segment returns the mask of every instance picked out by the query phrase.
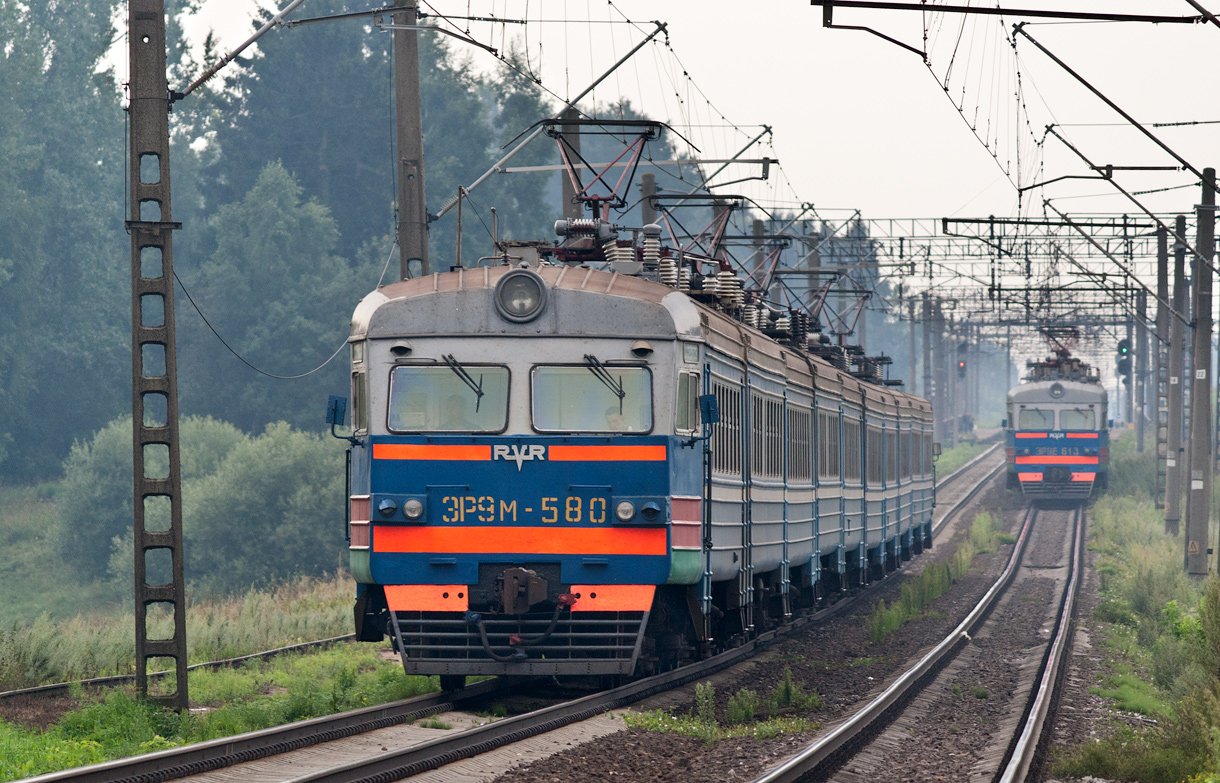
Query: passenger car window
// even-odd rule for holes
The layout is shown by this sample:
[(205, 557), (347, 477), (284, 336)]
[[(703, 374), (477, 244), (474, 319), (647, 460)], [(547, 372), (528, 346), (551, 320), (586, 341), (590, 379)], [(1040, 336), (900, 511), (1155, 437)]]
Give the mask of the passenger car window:
[(597, 365), (596, 371), (589, 366), (556, 366), (538, 365), (532, 369), (532, 416), (535, 430), (551, 432), (584, 432), (647, 433), (653, 428), (651, 373), (647, 368)]
[(397, 366), (391, 371), (387, 426), (393, 432), (502, 432), (507, 426), (509, 370), (502, 366), (463, 365), (470, 383), (449, 366)]

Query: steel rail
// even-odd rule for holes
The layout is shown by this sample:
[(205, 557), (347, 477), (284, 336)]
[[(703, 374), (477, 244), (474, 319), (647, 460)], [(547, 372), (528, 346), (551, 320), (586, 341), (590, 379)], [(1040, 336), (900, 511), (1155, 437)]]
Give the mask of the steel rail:
[(970, 613), (940, 643), (860, 710), (786, 761), (754, 779), (753, 783), (792, 783), (817, 770), (845, 752), (870, 730), (876, 728), (892, 717), (923, 684), (943, 668), (970, 639), (970, 635), (982, 624), (1015, 578), (1030, 538), (1037, 511), (1032, 507), (1027, 510), (1020, 533), (1004, 571)]
[(1073, 621), (1081, 574), (1084, 570), (1084, 543), (1085, 517), (1082, 507), (1075, 510), (1072, 554), (1069, 565), (1069, 576), (1056, 620), (1052, 639), (1041, 664), (1036, 688), (1032, 695), (1023, 720), (1021, 730), (1007, 752), (1002, 769), (995, 779), (999, 783), (1014, 783), (1025, 780), (1044, 749), (1043, 739), (1047, 724), (1046, 720), (1058, 696), (1058, 685), (1066, 670), (1065, 664), (1073, 636)]

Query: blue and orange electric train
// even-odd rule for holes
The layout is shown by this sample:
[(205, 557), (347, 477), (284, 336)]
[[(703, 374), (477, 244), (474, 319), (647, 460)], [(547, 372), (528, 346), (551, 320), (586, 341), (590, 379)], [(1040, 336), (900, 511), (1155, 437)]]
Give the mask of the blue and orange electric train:
[(1006, 442), (1008, 488), (1019, 489), (1030, 500), (1077, 503), (1087, 501), (1095, 490), (1105, 489), (1108, 482), (1109, 443), (1107, 411), (1107, 393), (1091, 367), (1061, 351), (1045, 361), (1029, 363), (1030, 373), (1025, 382), (1010, 390), (1007, 396)]
[(934, 497), (932, 413), (928, 403), (881, 380), (874, 365), (808, 333), (808, 316), (771, 307), (749, 293), (726, 264), (662, 248), (654, 225), (623, 241), (601, 220), (581, 220), (566, 226), (564, 244), (493, 266), (458, 269), (390, 284), (369, 294), (355, 310), (350, 338), (353, 423), (348, 531), (351, 569), (357, 584), (355, 627), (361, 641), (391, 637), (408, 673), (440, 674), (445, 688), (459, 687), (468, 674), (620, 675), (656, 671), (735, 643), (836, 591), (869, 583), (930, 544)]

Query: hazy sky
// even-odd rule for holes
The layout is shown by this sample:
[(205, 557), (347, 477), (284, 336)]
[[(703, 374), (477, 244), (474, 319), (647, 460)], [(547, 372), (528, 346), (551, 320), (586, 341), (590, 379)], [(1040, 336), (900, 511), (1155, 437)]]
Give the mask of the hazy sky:
[[(836, 8), (835, 23), (870, 26), (929, 53), (929, 66), (916, 54), (865, 32), (822, 28), (822, 9), (796, 0), (747, 3), (630, 0), (575, 2), (433, 0), (435, 13), (532, 20), (528, 25), (453, 21), (478, 41), (503, 49), (515, 39), (546, 86), (559, 96), (573, 97), (653, 29), (652, 18), (667, 22), (669, 47), (650, 45), (608, 79), (593, 96), (602, 103), (622, 95), (660, 119), (667, 120), (698, 146), (703, 157), (730, 157), (766, 124), (774, 128), (773, 146), (755, 146), (745, 157), (777, 156), (782, 168), (765, 184), (732, 186), (773, 203), (812, 202), (827, 216), (841, 209), (858, 209), (871, 218), (1010, 215), (1018, 213), (1017, 187), (1059, 177), (1091, 174), (1085, 163), (1057, 138), (1042, 142), (1046, 124), (1059, 124), (1066, 139), (1096, 165), (1175, 167), (1178, 163), (1019, 35), (1014, 55), (1011, 27), (1019, 18)], [(1220, 121), (1210, 54), (1220, 49), (1220, 27), (1209, 25), (1029, 22), (1031, 35), (1141, 123)], [(1041, 212), (1044, 197), (1069, 212), (1138, 212), (1138, 208), (1103, 181), (1066, 180), (1025, 194), (1022, 213)], [(1165, 143), (1198, 169), (1220, 162), (1220, 124), (1151, 128)], [(1184, 16), (1196, 13), (1187, 2), (1013, 0), (1006, 8), (1073, 8)], [(249, 17), (258, 0), (205, 1), (200, 24), (215, 27), (227, 44), (235, 45), (250, 35)], [(1188, 185), (1193, 177), (1182, 171), (1118, 173), (1116, 180), (1131, 191)], [(1188, 209), (1199, 200), (1196, 189), (1139, 196), (1158, 212)], [(495, 59), (481, 49), (450, 40), (479, 67), (494, 68)], [(308, 0), (292, 16), (311, 16)], [(263, 7), (283, 7), (287, 2), (262, 0)], [(733, 174), (745, 177), (758, 172), (751, 166)]]

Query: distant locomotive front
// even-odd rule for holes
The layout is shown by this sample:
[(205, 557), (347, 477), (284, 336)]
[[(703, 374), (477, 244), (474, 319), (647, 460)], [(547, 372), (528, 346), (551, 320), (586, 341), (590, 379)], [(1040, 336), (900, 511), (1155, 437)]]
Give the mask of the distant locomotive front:
[(1066, 358), (1033, 363), (1030, 381), (1010, 390), (1007, 397), (1007, 439), (1008, 487), (1019, 488), (1028, 499), (1077, 502), (1087, 500), (1095, 490), (1105, 488), (1108, 482), (1109, 440), (1107, 413), (1107, 393), (1087, 366)]

